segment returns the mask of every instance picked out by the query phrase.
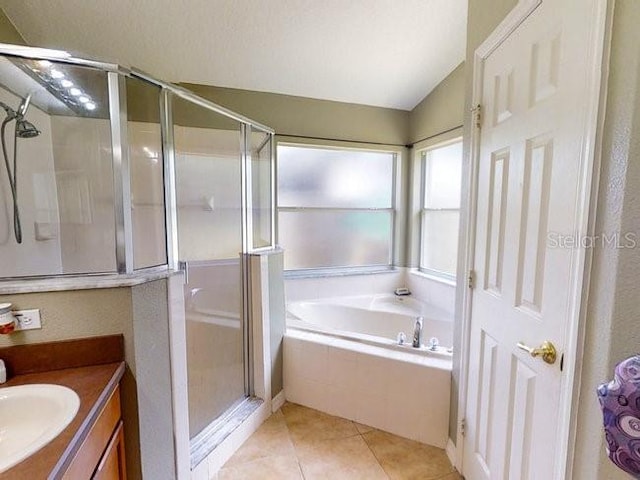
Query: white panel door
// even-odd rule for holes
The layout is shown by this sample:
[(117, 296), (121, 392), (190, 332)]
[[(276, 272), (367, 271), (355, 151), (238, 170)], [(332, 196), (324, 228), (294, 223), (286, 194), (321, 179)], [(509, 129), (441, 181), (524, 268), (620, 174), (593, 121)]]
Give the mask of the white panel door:
[[(585, 170), (593, 165), (581, 150), (588, 117), (586, 98), (591, 61), (585, 53), (594, 22), (587, 16), (596, 0), (545, 0), (485, 59), (482, 80), (482, 120), (479, 143), (475, 253), (474, 258), (475, 284), (471, 300), (471, 324), (463, 472), (468, 480), (493, 479), (527, 480), (561, 478), (557, 455), (562, 449), (558, 415), (562, 389), (570, 388), (561, 369), (561, 359), (576, 300), (573, 287), (581, 278), (574, 265), (581, 252), (572, 247), (585, 205), (580, 199), (585, 190)], [(530, 347), (537, 347), (549, 340), (558, 350), (557, 360), (550, 364), (517, 347), (519, 341)]]

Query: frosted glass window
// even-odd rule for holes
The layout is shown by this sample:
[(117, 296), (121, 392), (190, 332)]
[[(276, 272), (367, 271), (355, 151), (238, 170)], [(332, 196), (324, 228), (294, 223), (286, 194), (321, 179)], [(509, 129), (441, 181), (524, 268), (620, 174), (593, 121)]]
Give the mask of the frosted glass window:
[(285, 270), (390, 266), (392, 259), (394, 204), (394, 174), (395, 154), (391, 152), (379, 152), (295, 146), (278, 146), (278, 241), (285, 251)]
[(421, 223), (420, 269), (448, 277), (454, 277), (456, 272), (458, 245), (461, 185), (462, 151), (462, 141), (434, 148), (423, 153), (423, 185)]
[(424, 210), (422, 214), (423, 237), (421, 255), (422, 263), (422, 267), (438, 272), (445, 273), (454, 276), (456, 271), (457, 259), (459, 223), (459, 210)]
[(459, 209), (460, 204), (461, 184), (461, 175), (462, 143), (458, 142), (453, 144), (432, 150), (426, 154), (425, 171), (425, 183), (424, 208), (438, 209), (449, 208)]
[(270, 134), (252, 130), (251, 137), (251, 160), (252, 218), (252, 248), (263, 248), (272, 246), (272, 190), (272, 173), (271, 169), (272, 163), (272, 138)]
[(392, 230), (392, 214), (387, 211), (289, 211), (279, 212), (279, 229), (282, 246), (285, 252), (284, 259), (286, 270), (297, 269), (312, 269), (322, 267), (342, 267), (388, 265), (390, 261), (390, 249)]
[(278, 202), (281, 207), (374, 208), (388, 208), (392, 207), (394, 153), (313, 148), (293, 146), (278, 146)]

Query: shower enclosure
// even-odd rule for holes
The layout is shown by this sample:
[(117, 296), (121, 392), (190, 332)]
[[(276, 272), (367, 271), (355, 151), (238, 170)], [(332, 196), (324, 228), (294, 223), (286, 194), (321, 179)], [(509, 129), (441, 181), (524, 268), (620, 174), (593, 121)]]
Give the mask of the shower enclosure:
[(247, 254), (274, 247), (273, 131), (177, 86), (162, 82), (144, 73), (115, 65), (74, 58), (64, 52), (0, 44), (0, 104), (6, 114), (2, 124), (4, 160), (0, 174), (0, 276), (4, 281), (83, 275), (137, 276), (182, 269), (185, 279), (184, 291), (188, 360), (189, 430), (193, 445), (212, 433), (223, 419), (252, 396)]

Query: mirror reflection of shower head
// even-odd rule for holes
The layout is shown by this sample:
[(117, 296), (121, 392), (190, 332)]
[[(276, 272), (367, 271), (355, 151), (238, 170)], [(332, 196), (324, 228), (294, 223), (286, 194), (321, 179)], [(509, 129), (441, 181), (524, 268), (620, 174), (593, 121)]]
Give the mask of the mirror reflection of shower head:
[[(13, 204), (13, 216), (14, 232), (15, 238), (18, 244), (22, 244), (22, 229), (18, 201), (18, 193), (17, 170), (18, 166), (17, 159), (17, 138), (32, 138), (37, 137), (40, 133), (36, 127), (30, 122), (24, 118), (31, 100), (31, 94), (28, 94), (21, 102), (16, 112), (15, 110), (0, 101), (0, 106), (6, 111), (6, 117), (2, 122), (0, 128), (0, 141), (2, 148), (2, 154), (10, 187)], [(15, 119), (13, 151), (12, 163), (7, 149), (5, 134), (7, 125)], [(13, 162), (13, 168), (10, 167)]]
[(39, 136), (40, 132), (32, 123), (22, 118), (17, 120), (16, 127), (16, 135), (20, 138), (33, 138)]
[(4, 109), (6, 113), (7, 117), (7, 120), (11, 120), (17, 117), (17, 113), (10, 107), (4, 103), (0, 101), (0, 107)]
[(30, 103), (32, 95), (30, 94), (29, 94), (23, 98), (17, 110), (17, 115), (21, 117), (25, 115)]

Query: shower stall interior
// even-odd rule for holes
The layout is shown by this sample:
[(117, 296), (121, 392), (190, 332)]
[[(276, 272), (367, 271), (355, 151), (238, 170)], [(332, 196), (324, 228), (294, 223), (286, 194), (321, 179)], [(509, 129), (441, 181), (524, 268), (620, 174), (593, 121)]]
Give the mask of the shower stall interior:
[(135, 275), (174, 270), (184, 270), (184, 291), (188, 362), (189, 433), (193, 443), (208, 435), (218, 422), (252, 395), (247, 254), (274, 248), (274, 197), (273, 130), (221, 107), (182, 88), (155, 79), (145, 73), (110, 64), (75, 58), (63, 52), (0, 44), (0, 105), (6, 113), (1, 125), (3, 163), (0, 167), (0, 276), (4, 281), (65, 276)]

